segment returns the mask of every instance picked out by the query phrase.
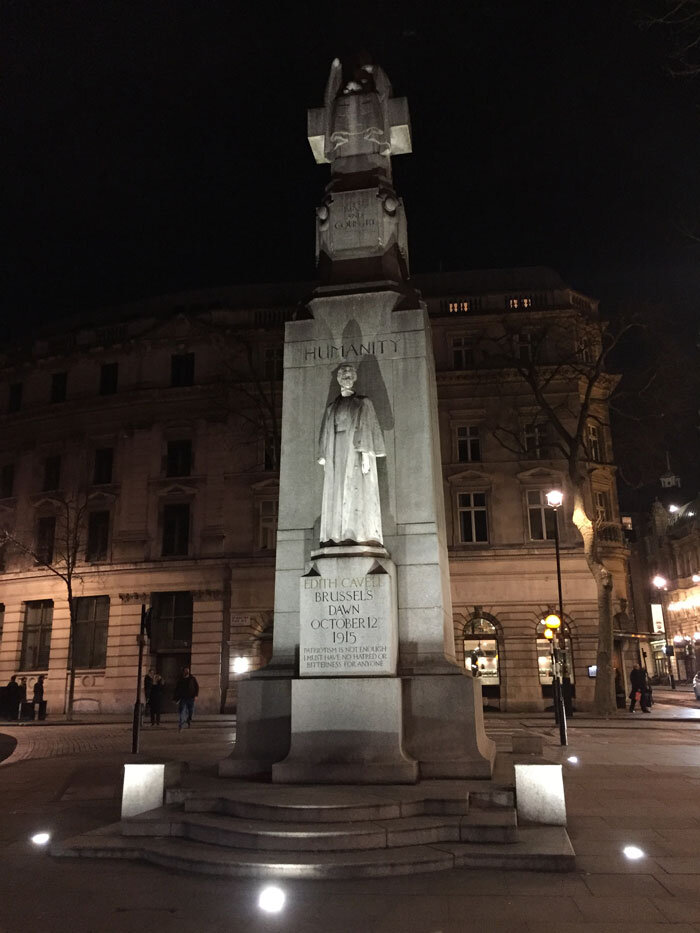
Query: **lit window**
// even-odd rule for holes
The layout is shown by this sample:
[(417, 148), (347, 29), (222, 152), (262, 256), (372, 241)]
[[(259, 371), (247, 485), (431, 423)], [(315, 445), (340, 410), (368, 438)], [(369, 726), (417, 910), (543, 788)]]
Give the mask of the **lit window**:
[(477, 425), (468, 425), (466, 426), (458, 426), (456, 430), (457, 442), (457, 458), (458, 462), (481, 462), (481, 448), (479, 428)]
[(483, 543), (488, 542), (488, 528), (486, 502), (486, 494), (482, 492), (458, 493), (458, 518), (460, 543)]
[(510, 298), (508, 304), (509, 308), (512, 309), (517, 309), (519, 306), (519, 299), (515, 298)]
[(521, 299), (521, 306), (524, 308), (531, 308), (533, 304), (532, 299), (531, 297), (525, 297)]
[(594, 423), (587, 426), (587, 437), (588, 459), (593, 462), (601, 462), (604, 460), (603, 453), (603, 447), (600, 427)]
[[(548, 686), (552, 684), (552, 645), (548, 639), (544, 637), (545, 624), (541, 621), (537, 627), (537, 648), (539, 680), (541, 685)], [(567, 678), (574, 684), (574, 671), (572, 645), (569, 631), (564, 623), (563, 633), (564, 639), (564, 652), (561, 670), (562, 677)]]
[(536, 489), (527, 491), (528, 516), (530, 537), (531, 540), (554, 540), (555, 534), (556, 512), (547, 505), (545, 490)]
[(489, 620), (476, 616), (466, 623), (463, 632), (463, 640), (465, 667), (470, 670), (473, 676), (479, 678), (482, 686), (496, 686), (500, 685), (498, 644), (496, 628)]
[(450, 314), (466, 313), (470, 311), (470, 304), (469, 300), (461, 300), (459, 301), (450, 301), (448, 304), (448, 309)]
[(611, 521), (612, 512), (609, 493), (606, 491), (597, 490), (594, 495), (596, 517), (599, 522), (607, 522)]

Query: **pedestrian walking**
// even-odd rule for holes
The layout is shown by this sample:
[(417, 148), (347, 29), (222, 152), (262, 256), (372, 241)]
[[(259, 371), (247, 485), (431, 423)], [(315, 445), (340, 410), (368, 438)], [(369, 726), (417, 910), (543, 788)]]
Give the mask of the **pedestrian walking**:
[(629, 712), (634, 713), (636, 702), (640, 702), (643, 713), (649, 713), (648, 702), (648, 684), (646, 672), (641, 667), (640, 663), (635, 663), (630, 675), (631, 691), (629, 695), (630, 701)]
[(197, 679), (191, 673), (189, 667), (184, 667), (182, 674), (175, 687), (174, 698), (178, 703), (179, 722), (178, 729), (180, 731), (185, 723), (190, 727), (194, 712), (195, 703), (199, 690)]
[(150, 688), (149, 702), (150, 720), (151, 726), (160, 725), (160, 719), (162, 708), (165, 685), (161, 676), (154, 672), (153, 677), (153, 681)]

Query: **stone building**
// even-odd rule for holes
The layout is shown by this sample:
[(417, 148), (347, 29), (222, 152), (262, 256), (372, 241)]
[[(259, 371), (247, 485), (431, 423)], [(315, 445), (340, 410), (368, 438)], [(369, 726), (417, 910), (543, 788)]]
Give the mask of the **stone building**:
[[(62, 710), (65, 704), (70, 630), (66, 585), (59, 576), (72, 545), (78, 549), (74, 580), (76, 709), (125, 712), (133, 704), (141, 604), (154, 607), (147, 664), (159, 668), (171, 685), (180, 667), (189, 662), (201, 685), (200, 710), (213, 711), (234, 706), (236, 676), (267, 661), (272, 633), (283, 324), (304, 314), (311, 285), (295, 284), (220, 290), (159, 299), (47, 328), (0, 353), (0, 526), (11, 532), (0, 570), (0, 682), (21, 671), (31, 682), (44, 672), (49, 709)], [(568, 666), (580, 707), (591, 702), (596, 648), (596, 591), (566, 499), (557, 518), (545, 505), (545, 492), (564, 485), (564, 463), (550, 429), (509, 357), (485, 349), (506, 344), (517, 361), (545, 351), (554, 363), (567, 354), (585, 361), (597, 303), (567, 286), (551, 269), (514, 269), (414, 277), (431, 317), (438, 378), (440, 425), (457, 656), (480, 675), (486, 704), (504, 709), (543, 709), (551, 693), (550, 651), (539, 621), (558, 602), (552, 522), (559, 520)], [(601, 399), (586, 430), (590, 480), (589, 498), (617, 601), (627, 599), (626, 546), (619, 517), (607, 412)], [(581, 390), (575, 377), (559, 369), (547, 396), (564, 405)], [(555, 323), (558, 338), (535, 346)]]

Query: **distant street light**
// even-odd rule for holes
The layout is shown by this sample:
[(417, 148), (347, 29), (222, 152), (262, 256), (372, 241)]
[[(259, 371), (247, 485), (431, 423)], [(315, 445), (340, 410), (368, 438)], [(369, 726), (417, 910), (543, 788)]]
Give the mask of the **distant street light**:
[[(558, 592), (558, 618), (554, 613), (550, 613), (545, 619), (545, 631), (552, 630), (553, 668), (553, 685), (555, 718), (559, 726), (560, 744), (565, 747), (568, 743), (567, 733), (566, 712), (562, 688), (561, 666), (565, 658), (565, 646), (563, 628), (563, 605), (558, 524), (558, 516), (557, 511), (563, 501), (563, 495), (561, 490), (553, 489), (546, 493), (547, 503), (554, 513), (554, 532), (557, 578)], [(555, 629), (558, 633), (558, 639), (554, 637)], [(551, 624), (556, 619), (559, 624)]]
[(672, 690), (676, 688), (672, 670), (671, 655), (674, 649), (669, 643), (668, 636), (666, 594), (667, 580), (662, 575), (658, 574), (653, 578), (652, 583), (659, 592), (659, 596), (661, 603), (664, 639), (665, 643), (664, 652), (667, 660), (669, 684)]

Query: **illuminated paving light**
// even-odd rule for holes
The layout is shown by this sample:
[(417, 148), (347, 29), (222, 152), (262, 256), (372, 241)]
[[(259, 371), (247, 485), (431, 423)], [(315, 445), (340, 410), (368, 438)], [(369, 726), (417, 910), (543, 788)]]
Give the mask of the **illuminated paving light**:
[(259, 895), (258, 904), (259, 908), (264, 911), (270, 913), (276, 913), (281, 911), (285, 905), (286, 895), (279, 887), (270, 886), (263, 889)]
[(568, 762), (572, 764), (576, 764), (580, 761), (579, 760), (577, 756), (569, 756), (567, 759)]
[(624, 847), (623, 853), (628, 859), (635, 860), (642, 858), (646, 855), (641, 849), (636, 846), (629, 845)]
[(35, 833), (31, 838), (31, 842), (35, 845), (40, 846), (46, 845), (50, 839), (50, 834), (46, 832)]

